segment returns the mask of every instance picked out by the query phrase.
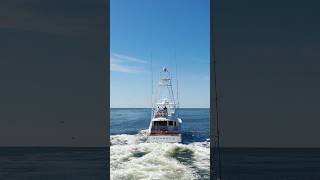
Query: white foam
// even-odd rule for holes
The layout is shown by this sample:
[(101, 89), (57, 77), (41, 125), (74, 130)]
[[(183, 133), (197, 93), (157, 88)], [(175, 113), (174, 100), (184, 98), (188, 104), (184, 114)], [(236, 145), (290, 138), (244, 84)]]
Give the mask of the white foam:
[[(201, 170), (206, 170), (209, 174), (210, 164), (210, 142), (206, 142), (192, 143), (187, 145), (183, 144), (163, 143), (144, 143), (146, 136), (146, 130), (144, 130), (135, 135), (128, 135), (124, 134), (111, 136), (110, 166), (111, 174), (111, 179), (116, 180), (122, 179), (125, 180), (134, 179), (149, 180), (172, 179), (190, 180), (200, 178), (196, 171)], [(174, 156), (178, 152), (186, 152), (192, 155), (190, 162), (181, 162)]]

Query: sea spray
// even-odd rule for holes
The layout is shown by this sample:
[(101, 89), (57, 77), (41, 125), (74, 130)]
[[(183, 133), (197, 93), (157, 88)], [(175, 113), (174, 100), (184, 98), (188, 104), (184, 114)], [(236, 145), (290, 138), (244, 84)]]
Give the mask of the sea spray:
[(156, 180), (169, 179), (179, 179), (183, 180), (202, 179), (209, 179), (210, 159), (210, 142), (199, 142), (187, 144), (169, 143), (145, 143), (146, 134), (147, 130), (141, 130), (138, 134), (132, 135), (124, 134), (111, 136), (111, 150), (110, 154), (111, 164), (110, 170), (111, 170), (111, 180), (125, 179), (135, 179), (148, 180), (152, 179)]

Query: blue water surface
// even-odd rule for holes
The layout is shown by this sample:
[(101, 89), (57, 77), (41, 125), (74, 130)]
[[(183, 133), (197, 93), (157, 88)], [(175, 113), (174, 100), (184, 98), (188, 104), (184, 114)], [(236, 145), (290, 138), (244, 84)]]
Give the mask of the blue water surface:
[(105, 148), (96, 148), (50, 147), (0, 147), (0, 179), (3, 180), (103, 180), (108, 179), (107, 172), (108, 174), (107, 161), (108, 150)]
[[(151, 108), (112, 108), (110, 114), (110, 129), (111, 135), (122, 134), (136, 134), (142, 130), (148, 129), (151, 117)], [(183, 120), (182, 129), (182, 133), (183, 143), (196, 142), (201, 142), (205, 141), (210, 138), (210, 109), (206, 108), (183, 108), (178, 110), (179, 117)]]

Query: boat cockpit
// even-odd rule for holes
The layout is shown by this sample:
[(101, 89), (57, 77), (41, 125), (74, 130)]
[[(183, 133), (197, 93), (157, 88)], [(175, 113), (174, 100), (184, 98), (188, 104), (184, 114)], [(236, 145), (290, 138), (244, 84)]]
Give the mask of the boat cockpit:
[(179, 129), (178, 125), (176, 121), (153, 121), (152, 127), (151, 130), (151, 134), (164, 134), (162, 133), (169, 134), (173, 134), (178, 133)]

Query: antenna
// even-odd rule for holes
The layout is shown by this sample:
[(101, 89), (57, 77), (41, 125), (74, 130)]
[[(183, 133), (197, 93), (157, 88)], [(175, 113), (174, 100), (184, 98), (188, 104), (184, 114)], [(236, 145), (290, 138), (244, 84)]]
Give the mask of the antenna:
[[(151, 77), (150, 75), (151, 79), (151, 109), (153, 109), (153, 92), (154, 94), (153, 89), (153, 74), (152, 59), (152, 52), (150, 55), (150, 69)], [(152, 113), (151, 115), (153, 115), (153, 110)]]
[[(174, 60), (176, 63), (176, 85), (177, 85), (176, 89), (177, 103), (177, 108), (179, 108), (179, 93), (178, 78), (178, 67), (176, 59), (176, 52), (174, 52)], [(179, 111), (178, 112), (179, 114)]]

